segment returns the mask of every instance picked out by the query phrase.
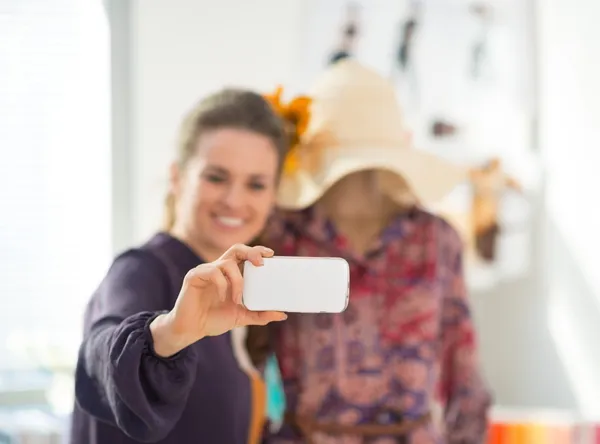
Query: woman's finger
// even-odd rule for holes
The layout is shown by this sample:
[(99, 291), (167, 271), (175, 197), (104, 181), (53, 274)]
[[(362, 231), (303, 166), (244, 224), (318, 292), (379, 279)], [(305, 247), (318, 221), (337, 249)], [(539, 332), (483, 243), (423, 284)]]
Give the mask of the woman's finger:
[(231, 247), (222, 255), (220, 259), (225, 260), (232, 259), (239, 263), (240, 263), (248, 259), (247, 258), (248, 254), (253, 248), (246, 245), (240, 244), (236, 244)]
[(252, 249), (248, 252), (247, 259), (249, 261), (254, 265), (256, 266), (260, 266), (264, 265), (263, 256), (265, 254), (264, 247), (258, 246), (254, 247), (252, 247)]
[(227, 294), (229, 286), (228, 281), (220, 268), (214, 267), (210, 277), (212, 281), (215, 285), (217, 289), (217, 293), (221, 301), (225, 301), (227, 298)]
[(188, 272), (184, 279), (184, 286), (187, 286), (203, 288), (207, 282), (209, 282), (216, 286), (218, 296), (221, 301), (227, 300), (226, 299), (229, 286), (228, 281), (220, 268), (213, 263), (207, 263), (198, 266)]
[(231, 297), (235, 304), (242, 304), (243, 280), (242, 275), (238, 264), (235, 260), (229, 259), (231, 260), (220, 260), (215, 263), (221, 270), (229, 282), (229, 288)]
[(259, 250), (262, 256), (268, 258), (273, 256), (275, 251), (270, 248), (262, 246), (257, 246), (253, 248), (255, 248)]
[(265, 325), (271, 322), (283, 321), (287, 319), (287, 315), (283, 312), (271, 311), (250, 311), (244, 308), (243, 309), (241, 318), (238, 323), (238, 326)]
[(249, 247), (249, 246), (241, 244), (236, 244), (229, 249), (220, 259), (234, 259), (237, 263), (241, 263), (249, 259), (256, 266), (262, 265), (262, 257), (271, 257), (274, 253), (272, 249), (262, 246)]

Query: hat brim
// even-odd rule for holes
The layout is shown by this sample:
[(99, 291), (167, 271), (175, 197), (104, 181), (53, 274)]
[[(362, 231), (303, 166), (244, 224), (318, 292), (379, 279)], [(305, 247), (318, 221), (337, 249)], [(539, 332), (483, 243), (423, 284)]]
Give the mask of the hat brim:
[[(300, 170), (282, 177), (278, 193), (277, 203), (280, 208), (290, 210), (299, 210), (309, 207), (319, 200), (328, 189), (341, 179), (356, 172), (370, 170), (388, 171), (396, 175), (407, 184), (410, 190), (421, 204), (433, 204), (439, 202), (457, 186), (467, 180), (468, 174), (466, 169), (449, 163), (432, 154), (417, 149), (392, 149), (388, 148), (378, 149), (368, 148), (345, 153), (344, 150), (339, 150), (333, 160), (318, 173), (312, 174), (305, 170)], [(400, 188), (402, 182), (392, 182), (387, 183), (389, 188), (396, 186)], [(392, 197), (398, 192), (399, 197), (402, 190), (387, 189)]]

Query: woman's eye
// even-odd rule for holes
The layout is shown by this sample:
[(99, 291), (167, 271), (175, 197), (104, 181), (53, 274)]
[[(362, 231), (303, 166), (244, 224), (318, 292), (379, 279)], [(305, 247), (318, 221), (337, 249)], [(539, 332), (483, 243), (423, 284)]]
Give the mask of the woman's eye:
[(262, 190), (266, 188), (264, 184), (262, 183), (252, 183), (249, 185), (250, 189), (255, 190)]
[(223, 176), (211, 175), (210, 174), (205, 176), (206, 180), (213, 183), (221, 183), (225, 181), (225, 178), (221, 177)]

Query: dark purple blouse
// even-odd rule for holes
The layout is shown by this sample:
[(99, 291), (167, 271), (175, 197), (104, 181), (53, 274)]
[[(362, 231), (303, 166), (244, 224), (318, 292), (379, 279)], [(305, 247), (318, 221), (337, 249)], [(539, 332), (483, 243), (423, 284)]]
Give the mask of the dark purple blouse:
[(84, 335), (76, 372), (76, 404), (73, 416), (71, 444), (130, 444), (144, 442), (171, 444), (243, 444), (247, 442), (250, 417), (250, 381), (235, 360), (229, 334), (204, 339), (166, 360), (154, 354), (152, 340), (148, 327), (151, 320), (158, 314), (173, 307), (185, 273), (202, 262), (185, 244), (162, 232), (140, 248), (127, 251), (115, 260), (108, 273), (89, 303), (85, 314)]

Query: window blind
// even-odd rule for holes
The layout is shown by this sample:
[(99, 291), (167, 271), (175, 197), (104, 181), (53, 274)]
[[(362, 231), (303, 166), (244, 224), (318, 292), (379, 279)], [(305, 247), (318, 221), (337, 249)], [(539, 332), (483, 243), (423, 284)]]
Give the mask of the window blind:
[[(79, 341), (82, 310), (86, 301), (106, 269), (111, 254), (110, 95), (110, 54), (108, 22), (100, 0), (0, 0), (0, 368), (35, 365), (41, 354), (56, 350), (73, 349)], [(37, 349), (25, 357), (24, 346)]]

